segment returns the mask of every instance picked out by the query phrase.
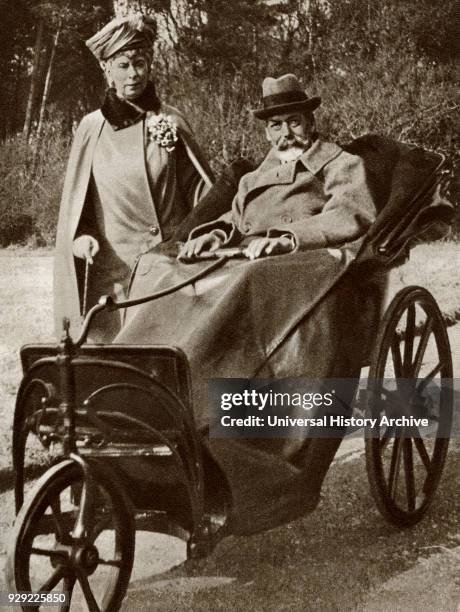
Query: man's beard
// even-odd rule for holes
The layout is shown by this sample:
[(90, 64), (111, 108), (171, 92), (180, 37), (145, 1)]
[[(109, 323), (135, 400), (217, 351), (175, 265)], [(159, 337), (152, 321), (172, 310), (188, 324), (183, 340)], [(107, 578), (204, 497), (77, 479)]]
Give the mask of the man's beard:
[(295, 160), (299, 157), (311, 146), (311, 142), (310, 138), (304, 139), (296, 135), (293, 135), (288, 138), (284, 137), (281, 137), (276, 144), (277, 157), (282, 161), (286, 162)]

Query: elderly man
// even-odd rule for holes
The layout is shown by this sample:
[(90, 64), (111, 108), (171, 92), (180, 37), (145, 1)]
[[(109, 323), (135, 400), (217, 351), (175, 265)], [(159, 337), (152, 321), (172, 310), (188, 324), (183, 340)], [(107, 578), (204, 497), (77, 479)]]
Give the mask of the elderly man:
[(213, 224), (206, 224), (195, 229), (178, 255), (183, 260), (194, 258), (204, 251), (213, 251), (224, 246), (244, 245), (244, 255), (251, 259), (289, 252), (339, 246), (355, 240), (364, 234), (375, 218), (375, 207), (366, 182), (364, 166), (361, 158), (346, 152), (337, 145), (322, 140), (316, 132), (313, 113), (322, 101), (317, 97), (309, 98), (294, 75), (288, 74), (277, 78), (266, 78), (263, 83), (263, 106), (254, 112), (256, 117), (265, 121), (266, 136), (272, 147), (259, 167), (242, 178), (230, 212), (223, 215)]

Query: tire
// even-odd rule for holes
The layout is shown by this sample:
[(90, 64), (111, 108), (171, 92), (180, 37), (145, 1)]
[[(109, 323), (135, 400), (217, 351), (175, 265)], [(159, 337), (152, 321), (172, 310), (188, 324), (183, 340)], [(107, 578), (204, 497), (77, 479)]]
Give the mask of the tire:
[[(378, 419), (380, 424), (383, 416), (388, 418), (404, 414), (425, 417), (429, 423), (429, 437), (421, 437), (417, 427), (379, 425), (375, 428), (366, 428), (365, 452), (367, 470), (371, 491), (379, 510), (386, 519), (398, 526), (410, 526), (419, 522), (426, 513), (432, 502), (441, 477), (447, 454), (453, 411), (452, 360), (447, 330), (437, 303), (431, 294), (421, 287), (412, 286), (400, 291), (392, 301), (385, 315), (372, 353), (367, 392), (367, 416)], [(438, 391), (434, 400), (431, 390), (435, 381)], [(394, 382), (394, 387), (389, 390), (389, 380)], [(402, 471), (405, 479), (399, 478)]]

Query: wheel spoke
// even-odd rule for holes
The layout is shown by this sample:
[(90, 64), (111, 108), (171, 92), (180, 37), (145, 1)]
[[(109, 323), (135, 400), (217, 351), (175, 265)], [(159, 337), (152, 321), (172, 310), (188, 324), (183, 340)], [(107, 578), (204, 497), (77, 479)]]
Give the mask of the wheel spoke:
[(402, 443), (403, 441), (401, 437), (395, 437), (394, 442), (389, 475), (388, 486), (390, 497), (394, 499), (396, 491), (398, 478), (399, 474), (399, 468), (400, 464), (401, 456)]
[(385, 450), (392, 436), (391, 434), (394, 432), (394, 426), (388, 426), (385, 431), (380, 441), (381, 451), (382, 453)]
[(92, 530), (94, 518), (92, 515), (91, 511), (94, 505), (94, 484), (90, 478), (85, 478), (83, 482), (83, 486), (81, 490), (80, 504), (78, 510), (77, 517), (71, 535), (74, 539), (79, 539), (83, 537)]
[(121, 568), (122, 564), (122, 563), (121, 559), (115, 559), (111, 560), (99, 559), (98, 563), (101, 565), (105, 565), (110, 566)]
[(429, 338), (431, 334), (433, 326), (433, 320), (430, 316), (426, 321), (423, 329), (417, 349), (412, 368), (411, 376), (414, 378), (418, 377)]
[(400, 343), (399, 339), (396, 335), (391, 344), (391, 350), (393, 361), (395, 378), (398, 379), (403, 377), (402, 365), (402, 361), (400, 349)]
[(74, 483), (71, 485), (70, 492), (70, 500), (72, 504), (75, 508), (79, 508), (80, 504), (82, 485), (81, 483)]
[(411, 303), (408, 307), (407, 311), (406, 328), (404, 338), (404, 352), (402, 370), (403, 377), (411, 377), (414, 338), (415, 334), (415, 304)]
[(415, 503), (416, 499), (414, 471), (413, 458), (413, 451), (411, 437), (403, 440), (404, 460), (404, 466), (406, 490), (407, 500), (407, 504), (409, 512), (413, 512), (415, 509)]
[(422, 438), (419, 437), (414, 439), (415, 446), (422, 461), (427, 472), (428, 472), (431, 466), (431, 461)]
[(60, 581), (63, 577), (63, 566), (58, 566), (48, 580), (38, 589), (38, 592), (45, 593), (51, 591)]
[(83, 572), (79, 571), (78, 574), (78, 582), (79, 582), (86, 600), (90, 612), (100, 612), (100, 609), (95, 598), (90, 586), (87, 576)]
[(418, 393), (421, 394), (431, 381), (441, 370), (444, 364), (442, 362), (438, 362), (436, 366), (432, 369), (428, 375), (422, 379), (417, 388)]
[(57, 540), (62, 543), (66, 541), (66, 536), (68, 540), (68, 534), (66, 534), (62, 513), (61, 510), (60, 499), (58, 496), (50, 505), (56, 529)]
[(64, 576), (63, 589), (64, 593), (67, 593), (68, 598), (66, 603), (60, 605), (59, 612), (69, 612), (71, 605), (73, 590), (76, 580), (76, 576), (73, 574)]
[(40, 556), (53, 557), (59, 556), (66, 555), (67, 551), (54, 548), (55, 549), (45, 549), (34, 547), (32, 547), (30, 553), (31, 551), (31, 556), (32, 554)]

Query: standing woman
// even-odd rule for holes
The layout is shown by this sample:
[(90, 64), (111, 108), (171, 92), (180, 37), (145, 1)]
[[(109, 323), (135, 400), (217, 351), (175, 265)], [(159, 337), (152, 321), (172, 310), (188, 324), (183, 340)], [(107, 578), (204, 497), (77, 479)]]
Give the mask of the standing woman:
[[(99, 61), (109, 85), (102, 108), (84, 117), (76, 132), (69, 160), (61, 204), (57, 232), (54, 284), (56, 333), (61, 334), (63, 317), (69, 317), (73, 336), (78, 332), (83, 306), (90, 308), (104, 293), (120, 300), (126, 298), (130, 276), (138, 256), (171, 237), (177, 227), (212, 184), (211, 172), (197, 145), (187, 122), (178, 110), (162, 103), (157, 96), (151, 74), (155, 31), (154, 22), (150, 17), (138, 16), (113, 20), (85, 43)], [(120, 311), (100, 314), (95, 319), (90, 335), (91, 342), (110, 342), (120, 329)]]

